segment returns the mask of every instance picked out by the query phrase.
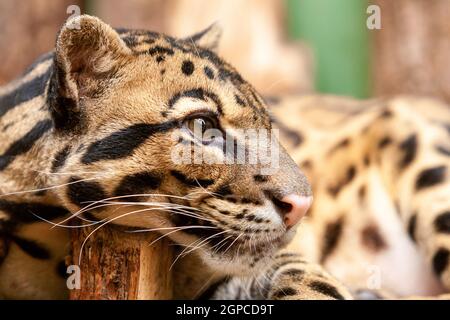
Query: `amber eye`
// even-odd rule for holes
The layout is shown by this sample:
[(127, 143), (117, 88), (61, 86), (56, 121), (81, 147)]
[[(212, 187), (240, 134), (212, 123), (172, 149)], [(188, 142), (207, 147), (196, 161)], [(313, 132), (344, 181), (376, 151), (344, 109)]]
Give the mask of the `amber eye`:
[(208, 141), (212, 140), (213, 136), (216, 136), (216, 134), (205, 134), (206, 131), (212, 129), (217, 129), (217, 122), (210, 117), (204, 116), (197, 116), (184, 120), (183, 126), (190, 130), (194, 137), (203, 141)]

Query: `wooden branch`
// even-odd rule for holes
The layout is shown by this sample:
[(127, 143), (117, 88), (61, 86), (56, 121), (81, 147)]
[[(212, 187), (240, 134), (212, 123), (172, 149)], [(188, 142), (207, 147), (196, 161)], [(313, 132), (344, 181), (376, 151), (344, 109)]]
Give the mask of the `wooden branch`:
[(116, 227), (103, 227), (90, 236), (81, 253), (81, 263), (78, 264), (81, 245), (93, 228), (72, 229), (72, 265), (79, 265), (81, 272), (81, 288), (70, 290), (70, 299), (93, 300), (133, 300), (168, 299), (172, 298), (172, 278), (169, 269), (173, 259), (172, 251), (169, 245), (169, 241), (164, 239), (158, 241), (151, 246), (149, 244), (161, 235), (155, 234), (133, 234), (124, 232)]

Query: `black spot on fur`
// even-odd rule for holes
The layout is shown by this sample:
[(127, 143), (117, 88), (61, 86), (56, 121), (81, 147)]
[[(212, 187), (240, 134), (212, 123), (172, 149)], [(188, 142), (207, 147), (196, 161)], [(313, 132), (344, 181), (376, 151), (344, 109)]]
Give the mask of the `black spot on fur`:
[(237, 203), (237, 199), (234, 197), (228, 196), (224, 199), (227, 201), (233, 203)]
[(434, 222), (435, 231), (441, 233), (445, 233), (450, 234), (450, 211), (445, 211), (447, 212), (442, 213), (436, 217), (435, 221)]
[(343, 180), (336, 184), (332, 186), (328, 187), (328, 192), (333, 196), (337, 196), (341, 189), (351, 182), (356, 175), (356, 167), (352, 165), (353, 166), (349, 166), (346, 172), (345, 178)]
[(223, 115), (222, 104), (222, 103), (218, 96), (215, 93), (207, 91), (201, 88), (195, 88), (197, 89), (192, 89), (181, 92), (179, 92), (174, 95), (169, 99), (168, 104), (169, 108), (172, 108), (178, 100), (184, 97), (194, 98), (197, 99), (205, 101), (207, 100), (207, 98), (211, 99), (215, 104), (219, 113)]
[(386, 109), (380, 114), (380, 118), (388, 118), (392, 117), (393, 114), (391, 110), (387, 109)]
[(272, 296), (273, 299), (279, 299), (285, 297), (292, 296), (297, 294), (297, 290), (291, 287), (283, 287), (274, 292)]
[(400, 167), (402, 168), (406, 168), (414, 159), (416, 155), (417, 151), (417, 136), (418, 135), (414, 134), (405, 139), (400, 145), (400, 150), (404, 153), (403, 157), (400, 162)]
[(134, 150), (140, 146), (147, 139), (156, 133), (165, 132), (179, 125), (177, 121), (170, 121), (158, 124), (151, 124), (141, 123), (133, 125), (115, 132), (106, 137), (95, 142), (90, 145), (81, 160), (83, 164), (89, 164), (97, 161), (118, 159), (126, 157), (132, 154)]
[(177, 180), (190, 187), (199, 187), (206, 188), (214, 183), (214, 180), (208, 179), (192, 179), (187, 177), (187, 176), (180, 172), (175, 170), (171, 170), (171, 175), (177, 179)]
[(233, 194), (229, 186), (230, 185), (226, 185), (222, 186), (217, 190), (214, 192), (218, 195), (222, 197), (228, 196)]
[(416, 237), (415, 232), (416, 234), (417, 218), (417, 213), (415, 213), (409, 218), (408, 225), (408, 233), (411, 239), (415, 242), (416, 242)]
[(444, 181), (446, 173), (447, 168), (444, 166), (439, 166), (435, 167), (423, 170), (417, 177), (415, 187), (416, 185), (416, 190), (420, 190), (429, 187), (431, 187)]
[(259, 175), (254, 175), (253, 177), (255, 182), (266, 182), (268, 181), (268, 177), (267, 176)]
[(193, 63), (190, 60), (186, 60), (182, 62), (182, 66), (181, 69), (182, 71), (185, 75), (189, 76), (193, 73), (195, 68)]
[(293, 277), (299, 278), (304, 276), (306, 271), (298, 269), (295, 269), (291, 268), (293, 269), (288, 269), (283, 271), (283, 274), (286, 275)]
[(210, 79), (213, 80), (214, 78), (214, 73), (212, 69), (207, 66), (205, 66), (203, 70), (204, 70), (205, 75)]
[[(123, 178), (120, 183), (116, 188), (113, 195), (120, 196), (138, 194), (142, 194), (149, 190), (153, 190), (158, 188), (161, 183), (161, 176), (152, 172), (141, 172), (135, 174), (129, 175)], [(140, 197), (130, 197), (128, 201), (136, 201), (140, 199)]]
[(161, 63), (161, 62), (165, 61), (165, 57), (161, 55), (156, 57), (156, 61), (157, 63)]
[(25, 153), (29, 151), (33, 146), (36, 141), (40, 138), (48, 131), (52, 128), (52, 121), (49, 119), (40, 121), (28, 132), (22, 137), (16, 141), (12, 143), (9, 147), (0, 157), (0, 170), (4, 170), (14, 159), (17, 156)]
[(351, 141), (350, 140), (349, 138), (344, 138), (343, 140), (336, 145), (330, 149), (329, 153), (331, 153), (341, 149), (349, 146)]
[(439, 248), (441, 249), (438, 249), (433, 257), (432, 262), (433, 268), (435, 273), (439, 276), (445, 271), (449, 262), (450, 253), (449, 250), (444, 248)]
[(72, 203), (76, 204), (81, 207), (88, 205), (93, 202), (102, 200), (108, 197), (107, 196), (106, 193), (102, 187), (98, 182), (90, 181), (79, 181), (83, 179), (76, 177), (70, 177), (69, 184), (67, 190), (67, 194)]
[(378, 148), (382, 149), (386, 147), (390, 144), (392, 143), (392, 139), (391, 138), (386, 136), (387, 137), (382, 138), (379, 142), (378, 144)]
[(345, 298), (340, 294), (336, 288), (329, 284), (321, 281), (313, 281), (308, 285), (311, 289), (320, 293), (327, 296), (332, 297), (339, 300), (344, 300)]
[(340, 239), (342, 232), (344, 219), (342, 217), (334, 222), (328, 224), (325, 229), (323, 237), (324, 241), (323, 241), (321, 253), (321, 258), (320, 260), (322, 264), (327, 258), (336, 248)]
[(370, 225), (365, 227), (362, 231), (361, 236), (362, 244), (369, 249), (376, 252), (380, 251), (386, 248), (386, 244), (379, 231), (377, 227), (373, 225)]
[(70, 153), (71, 148), (69, 147), (71, 146), (66, 146), (56, 154), (52, 163), (51, 171), (54, 172), (58, 170), (59, 168), (63, 167), (67, 158)]
[(15, 243), (25, 252), (31, 256), (36, 259), (44, 260), (45, 259), (50, 259), (51, 256), (50, 251), (41, 244), (35, 241), (31, 240), (25, 239), (21, 237), (13, 235), (9, 235), (10, 239)]

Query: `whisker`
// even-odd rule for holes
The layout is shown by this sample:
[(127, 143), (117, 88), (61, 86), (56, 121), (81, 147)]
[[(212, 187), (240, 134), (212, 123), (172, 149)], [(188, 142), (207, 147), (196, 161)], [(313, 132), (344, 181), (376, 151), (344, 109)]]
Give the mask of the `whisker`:
[(99, 178), (85, 178), (87, 179), (82, 179), (75, 181), (69, 182), (67, 183), (54, 186), (41, 188), (31, 190), (19, 191), (2, 194), (0, 196), (1, 197), (20, 194), (37, 192), (42, 191), (55, 189), (69, 185), (75, 184), (81, 182), (95, 180)]

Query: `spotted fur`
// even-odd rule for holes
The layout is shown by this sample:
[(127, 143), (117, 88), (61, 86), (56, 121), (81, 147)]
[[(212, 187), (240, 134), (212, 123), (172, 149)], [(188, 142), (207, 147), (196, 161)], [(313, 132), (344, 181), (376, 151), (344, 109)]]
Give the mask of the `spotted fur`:
[[(290, 131), (281, 130), (281, 137), (292, 157), (304, 170), (313, 187), (315, 201), (310, 213), (310, 218), (302, 223), (296, 236), (290, 245), (290, 249), (301, 254), (308, 259), (322, 264), (329, 272), (356, 292), (366, 292), (361, 297), (368, 297), (367, 290), (384, 292), (386, 297), (434, 296), (450, 290), (450, 214), (450, 158), (448, 152), (450, 137), (448, 129), (450, 121), (449, 106), (430, 98), (408, 97), (399, 97), (386, 100), (361, 101), (337, 97), (312, 95), (284, 97), (270, 104), (273, 116)], [(291, 130), (304, 138), (299, 146), (292, 137)]]

